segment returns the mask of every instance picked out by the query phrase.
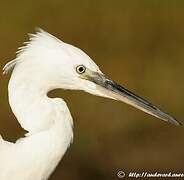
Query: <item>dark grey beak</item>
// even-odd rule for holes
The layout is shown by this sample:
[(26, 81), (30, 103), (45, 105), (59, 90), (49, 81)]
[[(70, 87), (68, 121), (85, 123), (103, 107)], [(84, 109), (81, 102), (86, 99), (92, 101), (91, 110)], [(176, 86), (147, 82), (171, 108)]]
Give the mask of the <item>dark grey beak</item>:
[(104, 75), (99, 73), (94, 73), (94, 71), (91, 75), (86, 78), (91, 81), (104, 88), (105, 90), (105, 95), (106, 93), (108, 97), (121, 101), (122, 101), (135, 107), (145, 112), (163, 120), (171, 123), (175, 125), (180, 125), (182, 124), (175, 119), (175, 118), (164, 112), (157, 107), (153, 105), (153, 104), (142, 98), (131, 92), (123, 87), (119, 85), (115, 82), (111, 80)]

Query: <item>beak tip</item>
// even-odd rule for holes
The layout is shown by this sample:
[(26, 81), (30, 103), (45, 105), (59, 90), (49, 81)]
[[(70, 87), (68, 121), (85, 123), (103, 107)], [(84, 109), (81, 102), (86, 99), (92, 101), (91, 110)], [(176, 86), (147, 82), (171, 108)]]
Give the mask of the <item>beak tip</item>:
[(177, 121), (179, 123), (176, 125), (180, 126), (184, 126), (183, 125), (181, 122)]
[(183, 124), (179, 121), (174, 118), (172, 121), (167, 121), (177, 126), (183, 126)]

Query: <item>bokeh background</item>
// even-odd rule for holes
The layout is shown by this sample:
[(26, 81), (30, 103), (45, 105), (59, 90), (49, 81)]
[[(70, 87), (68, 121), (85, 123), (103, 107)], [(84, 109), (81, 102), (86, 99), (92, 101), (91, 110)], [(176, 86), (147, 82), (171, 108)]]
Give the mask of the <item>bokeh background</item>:
[[(152, 102), (173, 115), (178, 119), (184, 122), (184, 84), (183, 80), (184, 72), (184, 1), (177, 0), (173, 1), (169, 0), (144, 0), (140, 1), (136, 0), (129, 1), (115, 0), (84, 0), (72, 1), (56, 0), (8, 1), (2, 0), (0, 8), (0, 67), (2, 68), (6, 62), (14, 58), (16, 49), (21, 46), (23, 42), (28, 40), (27, 33), (33, 33), (36, 26), (40, 27), (65, 41), (81, 48), (100, 66), (102, 71), (115, 80), (129, 89)], [(72, 113), (74, 120), (74, 142), (51, 177), (51, 180), (58, 180), (62, 179), (73, 180), (105, 180), (118, 179), (116, 173), (120, 169), (126, 172), (135, 171), (140, 172), (144, 171), (155, 172), (183, 172), (184, 163), (183, 159), (184, 149), (184, 136), (183, 127), (176, 127), (150, 116), (123, 103), (90, 95), (83, 92), (58, 90), (50, 93), (50, 96), (64, 97)], [(13, 141), (22, 136), (24, 132), (17, 122), (8, 104), (7, 91), (8, 82), (10, 75), (4, 76), (0, 75), (0, 133), (8, 140)]]

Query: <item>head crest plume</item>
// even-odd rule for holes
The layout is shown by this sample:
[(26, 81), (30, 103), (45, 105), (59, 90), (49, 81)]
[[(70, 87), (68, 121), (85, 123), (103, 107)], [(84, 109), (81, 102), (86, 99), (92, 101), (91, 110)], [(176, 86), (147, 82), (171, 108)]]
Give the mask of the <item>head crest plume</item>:
[[(45, 31), (40, 28), (36, 28), (36, 33), (34, 34), (28, 34), (29, 36), (29, 41), (22, 43), (25, 44), (21, 47), (19, 47), (17, 52), (15, 53), (17, 54), (15, 59), (9, 62), (4, 66), (3, 70), (3, 74), (6, 74), (15, 67), (15, 65), (19, 62), (21, 58), (19, 58), (35, 45), (41, 42), (45, 43), (45, 42), (49, 42), (54, 40), (54, 43), (57, 42), (61, 43), (62, 41), (58, 39), (52, 35)], [(46, 43), (48, 44), (50, 43)]]

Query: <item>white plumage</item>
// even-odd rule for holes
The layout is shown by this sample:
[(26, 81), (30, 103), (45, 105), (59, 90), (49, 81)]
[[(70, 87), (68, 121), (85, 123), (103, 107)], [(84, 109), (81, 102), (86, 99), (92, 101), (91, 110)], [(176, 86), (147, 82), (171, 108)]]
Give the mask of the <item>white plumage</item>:
[(30, 36), (30, 41), (23, 47), (19, 49), (16, 59), (7, 64), (4, 69), (4, 74), (14, 67), (12, 75), (10, 80), (8, 89), (9, 93), (9, 100), (11, 108), (22, 128), (29, 132), (15, 143), (11, 143), (0, 138), (0, 180), (46, 180), (53, 171), (66, 151), (73, 139), (73, 121), (71, 115), (67, 106), (63, 99), (56, 98), (52, 99), (47, 96), (48, 92), (56, 88), (84, 90), (89, 93), (114, 99), (124, 101), (146, 112), (162, 119), (178, 125), (179, 123), (173, 118), (151, 104), (122, 87), (118, 85), (113, 81), (104, 76), (96, 64), (81, 50), (71, 45), (64, 43), (41, 29), (37, 33)]
[[(67, 44), (59, 40), (42, 30), (40, 30), (37, 34), (31, 35), (30, 42), (24, 47), (20, 48), (18, 53), (16, 59), (6, 65), (3, 72), (5, 73), (15, 66), (9, 84), (9, 99), (11, 107), (21, 126), (28, 131), (27, 137), (19, 139), (15, 144), (1, 140), (0, 149), (0, 170), (0, 180), (37, 180), (46, 179), (54, 169), (70, 144), (73, 137), (72, 127), (73, 125), (73, 121), (67, 106), (63, 100), (58, 98), (52, 99), (47, 97), (47, 93), (51, 90), (57, 88), (69, 88), (73, 89), (75, 86), (73, 75), (75, 73), (75, 69), (71, 67), (71, 72), (66, 73), (67, 69), (68, 68), (73, 65), (72, 58), (78, 64), (84, 63), (88, 66), (92, 67), (93, 69), (98, 67), (90, 60), (90, 58), (77, 48)], [(62, 77), (62, 75), (66, 75), (72, 78)], [(80, 57), (86, 58), (84, 62)]]

